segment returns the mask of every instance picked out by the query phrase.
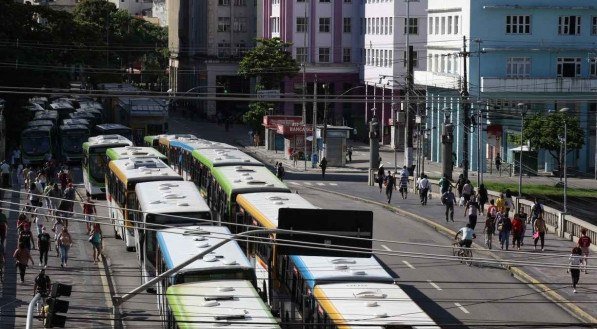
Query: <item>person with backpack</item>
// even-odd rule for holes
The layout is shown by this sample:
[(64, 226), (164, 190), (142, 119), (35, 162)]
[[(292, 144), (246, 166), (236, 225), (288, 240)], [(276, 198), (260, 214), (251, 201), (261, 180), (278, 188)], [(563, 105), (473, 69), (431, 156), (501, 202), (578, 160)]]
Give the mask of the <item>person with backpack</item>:
[(488, 206), (486, 217), (493, 217), (495, 220), (497, 212), (497, 208), (495, 205), (495, 200), (493, 199), (492, 198), (489, 202), (489, 208)]
[(20, 278), (20, 282), (24, 284), (24, 280), (28, 263), (31, 261), (31, 265), (34, 266), (34, 261), (31, 256), (29, 250), (25, 248), (24, 244), (19, 244), (18, 247), (13, 254), (13, 258), (14, 258), (16, 262), (16, 266), (18, 267)]
[(54, 232), (54, 239), (56, 243), (55, 248), (58, 257), (60, 256), (59, 239), (58, 239), (61, 233), (64, 226), (62, 217), (55, 217), (54, 219), (54, 223), (52, 228), (52, 232)]
[(581, 232), (581, 236), (578, 240), (578, 245), (581, 249), (583, 257), (583, 261), (585, 270), (585, 274), (588, 274), (588, 262), (589, 256), (590, 246), (592, 242), (590, 238), (590, 237), (587, 236), (587, 229), (582, 227)]
[(537, 243), (539, 239), (541, 242), (541, 251), (544, 251), (545, 234), (547, 233), (547, 229), (545, 221), (542, 215), (535, 220), (533, 238), (534, 236), (534, 250), (537, 250)]
[(443, 193), (441, 199), (445, 207), (445, 218), (447, 223), (450, 219), (453, 223), (454, 221), (454, 205), (456, 202), (455, 196), (453, 192), (452, 193), (452, 188), (450, 185), (447, 192)]
[(463, 174), (460, 174), (458, 179), (456, 183), (456, 188), (458, 192), (458, 198), (462, 197), (462, 191), (464, 186), (466, 182), (466, 179), (465, 179)]
[(572, 282), (573, 288), (573, 293), (577, 292), (576, 288), (579, 281), (580, 275), (580, 268), (582, 261), (582, 251), (580, 247), (577, 246), (572, 249), (571, 255), (569, 257), (569, 268), (567, 272), (571, 273)]
[(509, 248), (509, 240), (511, 229), (511, 222), (509, 218), (507, 217), (505, 213), (498, 212), (497, 215), (497, 228), (499, 232), (500, 236), (500, 241), (501, 249), (504, 249), (504, 243), (506, 246), (506, 250), (510, 249)]
[(40, 254), (39, 259), (40, 261), (39, 266), (47, 266), (48, 256), (49, 251), (51, 244), (51, 238), (49, 234), (47, 232), (45, 227), (46, 226), (42, 227), (42, 233), (38, 235), (38, 239), (37, 237), (38, 242), (39, 252)]
[(512, 232), (512, 243), (514, 248), (514, 246), (519, 250), (520, 250), (521, 242), (521, 235), (523, 235), (524, 234), (523, 229), (523, 224), (521, 220), (518, 215), (519, 214), (515, 214), (511, 222)]
[(466, 180), (466, 181), (462, 188), (461, 195), (464, 199), (464, 205), (466, 205), (470, 200), (474, 193), (474, 191), (471, 183), (470, 180)]
[(480, 210), (475, 196), (474, 196), (467, 202), (464, 213), (465, 218), (468, 214), (468, 222), (473, 230), (475, 229), (477, 221), (478, 214)]
[(444, 175), (440, 180), (438, 183), (440, 190), (441, 195), (448, 191), (449, 187), (453, 187), (447, 175)]
[(20, 233), (18, 239), (18, 243), (21, 244), (29, 251), (32, 249), (35, 249), (35, 245), (32, 232), (31, 231), (29, 226), (22, 231)]
[(103, 238), (100, 224), (96, 222), (93, 226), (93, 227), (89, 236), (89, 241), (93, 246), (93, 258), (94, 264), (97, 264), (100, 260), (101, 253), (102, 249), (102, 238)]
[(492, 241), (493, 235), (495, 232), (495, 218), (492, 216), (487, 216), (485, 222), (484, 230), (483, 231), (485, 235), (485, 245), (486, 245), (488, 249), (492, 249)]

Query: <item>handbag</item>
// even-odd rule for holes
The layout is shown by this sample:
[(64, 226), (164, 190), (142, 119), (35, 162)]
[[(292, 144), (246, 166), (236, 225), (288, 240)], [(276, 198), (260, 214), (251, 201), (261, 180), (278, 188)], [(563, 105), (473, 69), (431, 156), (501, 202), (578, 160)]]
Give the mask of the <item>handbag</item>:
[(539, 232), (537, 231), (536, 230), (533, 234), (533, 238), (536, 239), (539, 237)]

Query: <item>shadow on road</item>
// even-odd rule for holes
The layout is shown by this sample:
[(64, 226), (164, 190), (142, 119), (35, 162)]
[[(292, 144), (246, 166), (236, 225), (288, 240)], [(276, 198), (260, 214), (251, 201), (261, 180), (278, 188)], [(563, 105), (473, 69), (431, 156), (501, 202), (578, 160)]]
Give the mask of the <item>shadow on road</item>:
[(443, 328), (469, 328), (452, 315), (443, 307), (436, 303), (418, 289), (411, 285), (405, 285), (399, 284), (399, 285), (407, 295), (419, 305), (435, 322), (439, 326)]

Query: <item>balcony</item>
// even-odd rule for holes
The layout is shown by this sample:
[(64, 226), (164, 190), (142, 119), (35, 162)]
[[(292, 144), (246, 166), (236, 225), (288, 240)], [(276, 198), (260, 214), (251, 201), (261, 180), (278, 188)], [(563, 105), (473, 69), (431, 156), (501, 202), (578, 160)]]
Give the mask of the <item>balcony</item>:
[(414, 71), (414, 81), (416, 85), (421, 86), (433, 87), (449, 89), (453, 89), (460, 90), (460, 77), (455, 74), (449, 74), (436, 72), (424, 71)]
[(529, 93), (588, 93), (597, 91), (597, 78), (529, 78), (503, 78), (481, 77), (481, 90), (483, 93), (502, 92)]

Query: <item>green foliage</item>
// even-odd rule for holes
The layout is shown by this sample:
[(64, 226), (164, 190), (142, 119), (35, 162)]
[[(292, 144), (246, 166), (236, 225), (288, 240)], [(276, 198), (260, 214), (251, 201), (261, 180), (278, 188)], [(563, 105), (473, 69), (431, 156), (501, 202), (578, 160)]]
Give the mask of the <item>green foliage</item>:
[(566, 147), (568, 152), (582, 148), (584, 141), (584, 131), (581, 129), (578, 118), (566, 113), (561, 113), (557, 112), (549, 115), (535, 115), (525, 120), (523, 132), (524, 138), (529, 140), (531, 148), (535, 150), (546, 149), (560, 164), (559, 151), (561, 146), (560, 137), (564, 137), (564, 122), (566, 123), (567, 133)]
[(280, 38), (273, 38), (271, 39), (257, 39), (258, 45), (247, 53), (239, 63), (239, 69), (238, 73), (245, 78), (258, 78), (259, 84), (263, 89), (278, 89), (281, 82), (285, 77), (291, 77), (295, 75), (299, 72), (299, 65), (288, 50), (292, 43), (283, 42)]
[(249, 104), (249, 110), (243, 114), (242, 118), (243, 122), (248, 126), (255, 132), (261, 134), (265, 128), (262, 126), (263, 118), (267, 113), (268, 109), (273, 107), (273, 103), (259, 102), (256, 102)]

